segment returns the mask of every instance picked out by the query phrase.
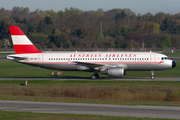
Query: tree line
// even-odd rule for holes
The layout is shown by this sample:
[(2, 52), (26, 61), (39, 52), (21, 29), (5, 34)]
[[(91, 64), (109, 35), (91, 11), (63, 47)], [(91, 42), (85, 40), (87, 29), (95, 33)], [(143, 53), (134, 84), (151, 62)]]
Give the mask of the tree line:
[(70, 48), (140, 48), (144, 47), (149, 48), (154, 48), (158, 47), (163, 48), (168, 48), (170, 47), (179, 48), (180, 44), (180, 13), (174, 14), (170, 14), (159, 12), (154, 15), (149, 12), (143, 15), (137, 15), (129, 9), (114, 9), (106, 11), (99, 9), (96, 11), (83, 11), (76, 8), (66, 8), (62, 11), (56, 12), (52, 10), (48, 10), (44, 11), (37, 9), (31, 13), (28, 7), (24, 8), (15, 6), (10, 10), (6, 10), (3, 8), (0, 9), (0, 48), (13, 48), (11, 40), (8, 26), (13, 25), (19, 26), (22, 30), (32, 41), (38, 48), (43, 48), (47, 49), (54, 48), (61, 48), (65, 49)]

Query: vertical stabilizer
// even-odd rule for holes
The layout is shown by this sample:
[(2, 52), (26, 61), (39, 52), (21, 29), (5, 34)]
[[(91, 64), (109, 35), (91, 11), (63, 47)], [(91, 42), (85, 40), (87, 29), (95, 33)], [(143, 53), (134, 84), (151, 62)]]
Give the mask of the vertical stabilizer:
[(13, 44), (15, 51), (16, 54), (20, 54), (33, 53), (43, 53), (37, 49), (27, 37), (20, 29), (18, 26), (9, 26), (10, 31), (12, 40), (13, 42)]

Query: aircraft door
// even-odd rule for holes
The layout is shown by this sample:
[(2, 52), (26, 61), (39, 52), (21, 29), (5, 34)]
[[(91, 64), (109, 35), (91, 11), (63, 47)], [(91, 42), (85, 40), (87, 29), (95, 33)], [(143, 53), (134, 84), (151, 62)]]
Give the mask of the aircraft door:
[(152, 63), (156, 62), (156, 55), (155, 54), (151, 54), (150, 57), (150, 62)]
[(39, 64), (43, 64), (43, 55), (38, 55), (38, 62)]

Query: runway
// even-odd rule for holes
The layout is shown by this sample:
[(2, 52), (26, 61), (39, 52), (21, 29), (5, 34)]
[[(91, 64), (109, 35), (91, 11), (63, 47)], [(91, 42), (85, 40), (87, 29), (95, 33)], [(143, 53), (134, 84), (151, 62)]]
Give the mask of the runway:
[(179, 116), (180, 111), (180, 107), (159, 106), (138, 106), (118, 105), (113, 105), (97, 104), (93, 104), (73, 103), (67, 103), (47, 102), (41, 102), (21, 101), (12, 101), (0, 100), (0, 110), (7, 111), (19, 111), (30, 112), (49, 113), (60, 113), (79, 114), (89, 114), (96, 115), (115, 116), (121, 116), (138, 117), (142, 117), (159, 118), (163, 118), (180, 119), (180, 114)]
[[(88, 80), (95, 81), (89, 77), (55, 77), (57, 78), (51, 77), (53, 78), (49, 77), (50, 78), (44, 77), (28, 77), (30, 78), (26, 77), (0, 77), (0, 80)], [(102, 80), (113, 81), (111, 80), (120, 81), (178, 81), (179, 83), (180, 79), (180, 78), (157, 78), (153, 79), (149, 78), (124, 78), (126, 77), (122, 78), (112, 78), (102, 77), (97, 79), (95, 79), (100, 81)]]

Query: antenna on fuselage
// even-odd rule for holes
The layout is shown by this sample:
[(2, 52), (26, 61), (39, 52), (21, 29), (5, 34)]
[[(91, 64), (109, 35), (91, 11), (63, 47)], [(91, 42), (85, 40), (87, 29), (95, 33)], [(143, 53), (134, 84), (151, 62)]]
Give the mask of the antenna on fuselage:
[(76, 49), (76, 53), (79, 53), (77, 51)]

